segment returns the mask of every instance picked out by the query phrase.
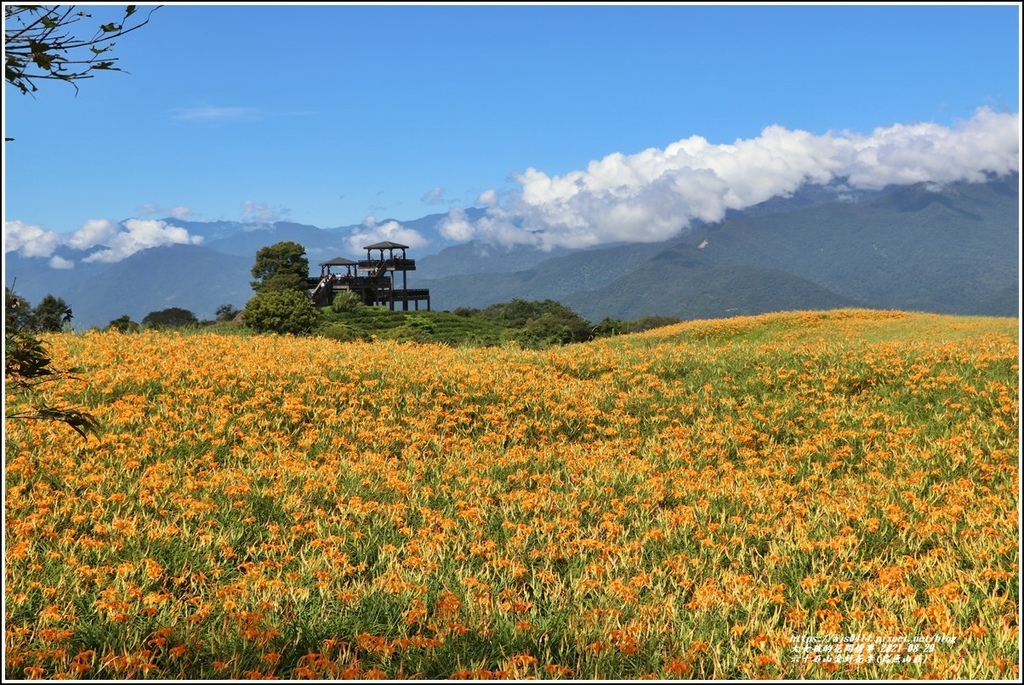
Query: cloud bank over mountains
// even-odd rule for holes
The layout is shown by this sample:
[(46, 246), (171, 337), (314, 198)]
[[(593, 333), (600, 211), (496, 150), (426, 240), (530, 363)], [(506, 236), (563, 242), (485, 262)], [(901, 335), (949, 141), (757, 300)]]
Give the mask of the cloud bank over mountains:
[(54, 253), (61, 246), (79, 250), (88, 250), (99, 247), (81, 261), (88, 262), (117, 262), (143, 249), (173, 244), (200, 244), (202, 236), (193, 236), (184, 228), (171, 225), (164, 221), (132, 218), (120, 223), (104, 219), (87, 221), (75, 232), (68, 234), (59, 234), (19, 221), (5, 222), (4, 231), (5, 252), (17, 251), (24, 257), (50, 257), (50, 267), (55, 268), (73, 268), (73, 262)]
[(652, 148), (633, 155), (613, 154), (589, 164), (587, 169), (553, 177), (531, 167), (514, 178), (523, 190), (506, 198), (502, 207), (492, 191), (479, 202), (488, 206), (486, 216), (471, 223), (460, 209), (452, 210), (440, 230), (451, 240), (477, 239), (502, 244), (526, 244), (548, 249), (555, 247), (581, 248), (615, 241), (648, 242), (666, 240), (686, 229), (695, 220), (714, 223), (724, 218), (727, 210), (741, 210), (778, 196), (789, 196), (803, 185), (839, 182), (852, 189), (879, 189), (891, 184), (983, 182), (988, 172), (1002, 175), (1019, 171), (1020, 113), (999, 113), (981, 107), (971, 119), (953, 128), (927, 123), (882, 127), (866, 135), (848, 132), (817, 135), (776, 126), (765, 127), (760, 137), (717, 146), (696, 135), (660, 149)]
[(475, 239), (505, 245), (533, 245), (547, 249), (555, 247), (582, 248), (613, 242), (656, 242), (670, 239), (695, 221), (719, 222), (728, 210), (745, 209), (779, 196), (789, 196), (806, 183), (844, 182), (849, 188), (878, 189), (890, 184), (970, 182), (984, 182), (986, 172), (1001, 175), (1020, 171), (1020, 116), (979, 109), (973, 118), (953, 128), (926, 123), (879, 128), (866, 135), (848, 132), (819, 135), (769, 125), (758, 138), (717, 145), (695, 135), (661, 149), (651, 148), (635, 155), (614, 154), (589, 164), (587, 169), (553, 177), (530, 168), (515, 177), (522, 190), (499, 205), (493, 192), (479, 204), (488, 204), (486, 216), (470, 223), (462, 210), (453, 210), (440, 228), (446, 239), (464, 241)]
[[(484, 216), (472, 222), (461, 208), (452, 208), (439, 227), (445, 239), (461, 242), (473, 239), (503, 245), (532, 245), (542, 249), (558, 247), (581, 248), (612, 242), (651, 242), (670, 239), (697, 221), (713, 223), (724, 218), (728, 210), (741, 210), (779, 196), (789, 196), (806, 184), (835, 184), (840, 188), (875, 190), (891, 184), (983, 182), (988, 174), (1019, 173), (1020, 115), (979, 108), (972, 118), (951, 128), (931, 123), (893, 125), (865, 134), (845, 131), (818, 135), (774, 125), (764, 129), (758, 138), (713, 145), (699, 135), (686, 138), (661, 149), (652, 148), (632, 155), (615, 153), (589, 163), (585, 169), (554, 177), (532, 167), (514, 176), (520, 190), (503, 194), (491, 189), (481, 194), (477, 203), (486, 208)], [(115, 262), (145, 248), (174, 244), (200, 244), (202, 238), (163, 220), (130, 219), (120, 223), (95, 218), (68, 235), (19, 221), (4, 222), (5, 252), (16, 251), (27, 257), (49, 257), (54, 268), (71, 268), (74, 264), (55, 253), (62, 246), (83, 250), (100, 247), (83, 261)], [(345, 238), (355, 251), (372, 242), (391, 240), (418, 248), (428, 245), (429, 237), (396, 221), (379, 222), (371, 215)], [(265, 221), (281, 213), (268, 205), (246, 204), (242, 213)], [(182, 205), (171, 216), (183, 220), (191, 211)], [(437, 187), (427, 193), (442, 195)]]

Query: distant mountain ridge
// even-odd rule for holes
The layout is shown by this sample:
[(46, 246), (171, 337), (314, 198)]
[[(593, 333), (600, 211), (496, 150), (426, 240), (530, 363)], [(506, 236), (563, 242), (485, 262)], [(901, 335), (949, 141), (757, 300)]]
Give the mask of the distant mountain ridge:
[(1019, 316), (1019, 177), (979, 184), (958, 184), (939, 190), (922, 184), (877, 191), (858, 201), (832, 200), (792, 210), (762, 211), (761, 206), (716, 224), (700, 226), (664, 243), (597, 248), (547, 260), (527, 270), (487, 275), (485, 280), (461, 275), (424, 280), (439, 308), (460, 306), (482, 307), (516, 294), (527, 299), (556, 298), (593, 322), (606, 317), (633, 319), (648, 315), (678, 316), (685, 319), (710, 318), (795, 309), (818, 309), (850, 305), (963, 314)]
[[(445, 213), (399, 223), (424, 235), (433, 247), (408, 253), (418, 266), (409, 276), (409, 287), (430, 288), (433, 309), (479, 308), (517, 298), (558, 300), (595, 323), (606, 317), (632, 319), (653, 314), (688, 319), (711, 318), (796, 309), (824, 309), (853, 306), (960, 314), (1019, 316), (1019, 175), (976, 184), (961, 183), (935, 189), (923, 183), (845, 196), (840, 188), (808, 187), (788, 198), (776, 198), (714, 224), (695, 226), (673, 239), (659, 243), (629, 243), (578, 250), (558, 249), (547, 252), (525, 247), (508, 248), (476, 241), (453, 245), (438, 230)], [(102, 327), (124, 314), (139, 322), (149, 312), (179, 306), (209, 320), (223, 303), (240, 309), (252, 295), (250, 271), (257, 249), (287, 239), (304, 245), (314, 274), (318, 263), (337, 256), (360, 257), (351, 245), (359, 226), (324, 229), (292, 222), (258, 225), (229, 222), (170, 222), (204, 238), (202, 245), (177, 245), (147, 249), (113, 264), (82, 262), (87, 253), (62, 248), (61, 255), (76, 262), (74, 269), (51, 269), (47, 259), (5, 254), (5, 283), (34, 305), (47, 294), (59, 295), (74, 308), (76, 328)], [(466, 210), (474, 220), (485, 210)]]

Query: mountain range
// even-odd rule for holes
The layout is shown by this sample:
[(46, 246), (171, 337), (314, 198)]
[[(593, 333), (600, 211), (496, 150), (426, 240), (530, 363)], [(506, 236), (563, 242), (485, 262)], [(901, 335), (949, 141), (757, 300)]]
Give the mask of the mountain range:
[[(791, 197), (774, 199), (741, 212), (732, 212), (721, 222), (693, 226), (671, 240), (657, 243), (624, 243), (579, 250), (500, 246), (476, 241), (454, 244), (438, 232), (445, 213), (398, 222), (426, 237), (433, 248), (407, 251), (418, 267), (408, 278), (408, 287), (430, 289), (432, 309), (478, 308), (514, 299), (557, 300), (594, 323), (608, 317), (630, 321), (645, 316), (666, 316), (689, 320), (782, 311), (861, 307), (969, 315), (1019, 316), (1020, 213), (1019, 174), (978, 183), (894, 186), (853, 196), (839, 187), (807, 186)], [(5, 284), (34, 305), (48, 293), (62, 298), (73, 308), (75, 329), (103, 327), (124, 314), (139, 322), (149, 313), (172, 307), (187, 309), (201, 319), (212, 319), (217, 308), (227, 303), (241, 310), (252, 295), (251, 270), (258, 249), (287, 239), (304, 245), (314, 276), (320, 262), (336, 257), (364, 258), (348, 246), (358, 226), (325, 229), (292, 222), (255, 225), (232, 222), (193, 222), (165, 219), (203, 239), (201, 245), (174, 245), (145, 249), (115, 263), (82, 261), (100, 247), (85, 252), (62, 247), (56, 254), (75, 263), (74, 269), (51, 268), (49, 258), (5, 254)], [(482, 216), (484, 209), (466, 209), (469, 220)]]

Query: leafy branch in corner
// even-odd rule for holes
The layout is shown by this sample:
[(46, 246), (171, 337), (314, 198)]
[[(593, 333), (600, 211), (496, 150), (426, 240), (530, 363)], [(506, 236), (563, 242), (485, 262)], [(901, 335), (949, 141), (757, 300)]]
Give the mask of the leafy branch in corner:
[(128, 5), (120, 22), (103, 23), (88, 37), (75, 36), (76, 24), (86, 19), (91, 19), (91, 15), (73, 5), (59, 6), (31, 5), (5, 5), (5, 80), (25, 94), (32, 94), (38, 91), (36, 80), (60, 80), (71, 84), (78, 93), (76, 81), (93, 77), (93, 71), (123, 71), (115, 65), (118, 58), (110, 55), (115, 39), (128, 34), (147, 24), (152, 14), (159, 6), (153, 6), (143, 19), (137, 5)]

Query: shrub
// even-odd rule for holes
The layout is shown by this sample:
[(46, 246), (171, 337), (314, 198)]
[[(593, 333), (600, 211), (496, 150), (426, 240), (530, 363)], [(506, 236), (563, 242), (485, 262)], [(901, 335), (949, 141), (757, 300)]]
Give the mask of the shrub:
[(332, 311), (338, 313), (353, 312), (360, 308), (365, 306), (358, 295), (354, 292), (350, 291), (342, 291), (335, 295), (330, 307)]
[(361, 339), (360, 334), (353, 328), (343, 323), (333, 322), (320, 327), (316, 332), (321, 336), (333, 340), (345, 342), (349, 342)]
[(180, 327), (197, 325), (199, 321), (191, 311), (176, 307), (173, 307), (162, 310), (148, 313), (142, 320), (143, 327), (160, 328), (180, 328)]
[(294, 290), (271, 290), (261, 292), (249, 300), (244, 311), (244, 322), (257, 332), (288, 333), (298, 335), (308, 333), (314, 329), (319, 320), (319, 313), (304, 293)]

